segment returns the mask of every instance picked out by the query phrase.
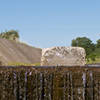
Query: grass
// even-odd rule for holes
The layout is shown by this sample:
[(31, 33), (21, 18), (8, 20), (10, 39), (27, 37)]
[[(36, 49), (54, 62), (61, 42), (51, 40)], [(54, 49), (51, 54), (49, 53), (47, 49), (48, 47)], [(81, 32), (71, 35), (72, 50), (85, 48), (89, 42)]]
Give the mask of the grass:
[(35, 63), (31, 64), (18, 62), (11, 62), (6, 65), (8, 66), (40, 66), (40, 63)]
[(90, 60), (85, 62), (88, 64), (91, 64), (100, 63), (100, 58), (96, 58), (95, 61), (93, 61), (89, 59)]

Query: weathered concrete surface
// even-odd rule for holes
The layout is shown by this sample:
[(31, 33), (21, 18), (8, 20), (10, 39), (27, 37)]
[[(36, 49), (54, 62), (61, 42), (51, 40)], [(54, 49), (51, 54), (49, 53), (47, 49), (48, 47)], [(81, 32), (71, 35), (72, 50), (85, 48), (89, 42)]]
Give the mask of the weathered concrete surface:
[(67, 66), (82, 66), (86, 64), (85, 59), (86, 54), (84, 49), (80, 47), (54, 47), (50, 48), (47, 48), (42, 50), (41, 65), (44, 66), (58, 66), (56, 65), (60, 66), (58, 65)]

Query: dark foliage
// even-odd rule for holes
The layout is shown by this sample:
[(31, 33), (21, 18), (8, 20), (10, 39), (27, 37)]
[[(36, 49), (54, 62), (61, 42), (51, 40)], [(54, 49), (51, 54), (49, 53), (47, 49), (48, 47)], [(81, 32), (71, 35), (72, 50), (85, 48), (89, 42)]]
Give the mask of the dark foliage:
[(19, 34), (18, 31), (14, 30), (8, 30), (10, 31), (1, 32), (0, 37), (1, 38), (7, 39), (10, 40), (15, 40), (19, 38)]

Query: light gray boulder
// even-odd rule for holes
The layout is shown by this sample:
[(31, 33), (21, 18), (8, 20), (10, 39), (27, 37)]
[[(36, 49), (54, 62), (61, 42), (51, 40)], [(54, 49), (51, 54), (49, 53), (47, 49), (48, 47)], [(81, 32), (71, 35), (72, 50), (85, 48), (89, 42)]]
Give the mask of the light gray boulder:
[(86, 54), (84, 49), (80, 47), (53, 47), (51, 48), (47, 48), (42, 50), (41, 65), (42, 66), (82, 66), (86, 64), (85, 58)]

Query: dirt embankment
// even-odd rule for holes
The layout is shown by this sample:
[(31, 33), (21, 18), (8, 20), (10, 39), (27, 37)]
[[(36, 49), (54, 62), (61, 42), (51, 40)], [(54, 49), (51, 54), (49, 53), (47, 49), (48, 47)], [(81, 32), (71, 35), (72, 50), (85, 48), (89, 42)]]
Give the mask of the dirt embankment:
[(1, 61), (4, 63), (2, 64), (15, 63), (13, 62), (17, 63), (15, 62), (21, 63), (25, 63), (29, 64), (40, 63), (41, 55), (41, 51), (43, 51), (39, 48), (36, 48), (23, 43), (12, 41), (4, 39), (0, 39), (0, 61)]

